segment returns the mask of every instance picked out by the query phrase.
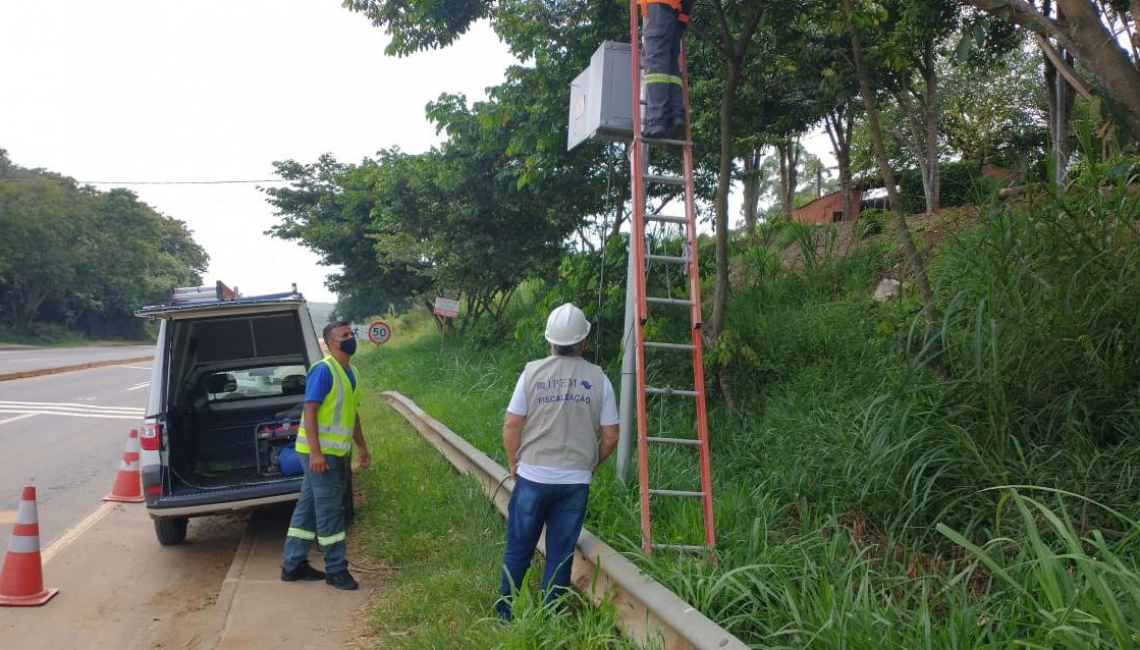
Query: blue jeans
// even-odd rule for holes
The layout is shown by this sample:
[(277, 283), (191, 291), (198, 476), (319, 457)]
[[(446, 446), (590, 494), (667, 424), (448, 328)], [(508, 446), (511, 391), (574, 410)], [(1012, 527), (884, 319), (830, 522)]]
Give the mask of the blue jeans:
[(326, 572), (337, 573), (347, 569), (343, 491), (350, 457), (325, 455), (327, 470), (321, 474), (309, 471), (309, 454), (297, 454), (304, 469), (301, 491), (291, 519), (284, 547), (282, 568), (287, 571), (293, 571), (306, 559), (313, 542), (317, 541), (323, 550)]
[(502, 597), (495, 605), (500, 617), (511, 618), (510, 596), (520, 588), (545, 525), (546, 531), (546, 561), (542, 584), (545, 603), (549, 603), (563, 592), (569, 589), (573, 555), (584, 521), (589, 491), (589, 484), (562, 485), (537, 483), (518, 477), (509, 502), (506, 526), (506, 547), (504, 552), (501, 591)]

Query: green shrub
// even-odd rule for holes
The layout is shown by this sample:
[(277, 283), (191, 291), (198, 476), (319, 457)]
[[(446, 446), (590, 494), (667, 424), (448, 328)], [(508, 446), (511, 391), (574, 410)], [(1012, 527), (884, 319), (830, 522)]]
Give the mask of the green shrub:
[[(973, 161), (941, 162), (939, 168), (940, 180), (939, 199), (940, 207), (953, 207), (977, 204), (989, 194), (989, 181), (981, 174), (980, 165)], [(900, 198), (905, 214), (915, 214), (925, 212), (926, 206), (921, 173), (918, 169), (909, 169), (899, 173), (899, 186)]]
[(858, 234), (861, 239), (865, 239), (883, 232), (892, 217), (889, 211), (877, 208), (869, 208), (860, 212), (857, 223)]

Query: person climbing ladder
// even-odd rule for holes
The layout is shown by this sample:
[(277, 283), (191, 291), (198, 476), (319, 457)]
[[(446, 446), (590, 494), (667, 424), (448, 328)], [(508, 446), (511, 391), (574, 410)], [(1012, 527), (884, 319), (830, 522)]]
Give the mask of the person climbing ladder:
[(686, 120), (679, 60), (683, 35), (695, 0), (637, 0), (640, 5), (642, 18), (643, 54), (642, 58), (643, 78), (646, 89), (646, 110), (643, 125), (642, 136), (650, 138), (683, 138)]

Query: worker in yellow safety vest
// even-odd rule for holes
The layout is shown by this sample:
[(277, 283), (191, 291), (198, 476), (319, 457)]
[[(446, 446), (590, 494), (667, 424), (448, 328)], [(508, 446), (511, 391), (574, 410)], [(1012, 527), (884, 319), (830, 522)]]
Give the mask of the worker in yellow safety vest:
[(646, 108), (641, 135), (651, 138), (681, 138), (685, 136), (684, 129), (686, 120), (679, 60), (683, 35), (695, 0), (637, 0), (641, 8), (643, 53), (642, 58), (643, 75), (646, 91)]
[[(304, 469), (301, 491), (287, 533), (283, 555), (281, 579), (286, 582), (323, 579), (336, 589), (355, 590), (359, 584), (348, 571), (345, 547), (345, 487), (350, 470), (351, 448), (354, 440), (360, 454), (360, 468), (367, 468), (370, 463), (370, 454), (365, 441), (357, 409), (361, 381), (349, 362), (356, 349), (356, 341), (352, 328), (347, 322), (339, 321), (327, 324), (322, 333), (330, 354), (310, 368), (307, 379), (302, 424), (297, 437), (296, 449)], [(325, 571), (316, 570), (308, 563), (307, 556), (315, 539), (324, 552)]]

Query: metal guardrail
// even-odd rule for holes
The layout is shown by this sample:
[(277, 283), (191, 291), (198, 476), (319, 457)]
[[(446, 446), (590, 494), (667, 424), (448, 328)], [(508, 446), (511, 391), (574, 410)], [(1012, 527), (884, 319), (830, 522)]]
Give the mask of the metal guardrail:
[[(745, 650), (749, 647), (643, 572), (627, 559), (584, 528), (576, 549), (572, 578), (575, 585), (597, 603), (605, 597), (616, 606), (619, 626), (627, 637), (642, 645), (655, 642), (664, 650)], [(474, 476), (499, 510), (505, 515), (513, 483), (506, 470), (450, 429), (427, 414), (408, 398), (397, 392), (382, 393), (390, 405), (399, 412), (461, 472)], [(544, 542), (540, 541), (539, 549), (544, 552)]]

